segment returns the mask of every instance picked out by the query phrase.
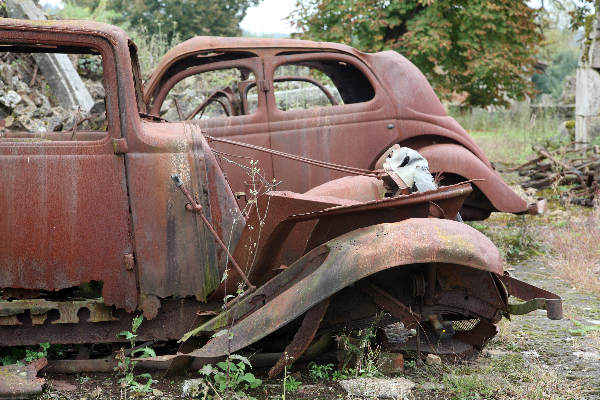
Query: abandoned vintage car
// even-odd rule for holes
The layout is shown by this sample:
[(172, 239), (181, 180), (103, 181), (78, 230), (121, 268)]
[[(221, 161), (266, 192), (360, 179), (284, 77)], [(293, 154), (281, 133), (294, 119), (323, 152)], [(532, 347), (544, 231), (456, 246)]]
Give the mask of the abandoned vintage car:
[[(460, 125), (448, 115), (423, 74), (408, 60), (394, 51), (367, 54), (345, 45), (286, 39), (196, 37), (180, 44), (166, 54), (146, 84), (144, 99), (150, 113), (171, 121), (192, 120), (209, 136), (231, 139), (305, 157), (359, 168), (372, 169), (383, 152), (396, 143), (416, 149), (428, 159), (432, 173), (442, 173), (445, 185), (473, 179), (474, 190), (465, 202), (461, 214), (467, 220), (486, 219), (493, 210), (513, 213), (536, 212), (535, 204), (530, 205), (507, 186), (478, 146)], [(328, 170), (259, 152), (250, 152), (244, 151), (260, 161), (267, 175), (282, 181), (280, 189), (302, 192), (343, 175), (340, 171)], [(234, 191), (247, 191), (245, 177), (234, 164), (223, 167)], [(218, 150), (236, 153), (240, 149), (225, 143), (215, 145)]]
[[(29, 54), (56, 53), (96, 60), (105, 92), (103, 114), (73, 111), (76, 121), (50, 129), (30, 131), (19, 125), (2, 124), (0, 138), (0, 346), (29, 345), (41, 343), (98, 343), (119, 341), (118, 332), (129, 329), (133, 316), (141, 312), (145, 317), (137, 340), (185, 339), (179, 355), (166, 355), (159, 359), (180, 366), (195, 357), (202, 360), (249, 348), (260, 351), (272, 335), (289, 336), (286, 353), (296, 361), (316, 338), (378, 321), (382, 325), (400, 321), (418, 334), (397, 346), (431, 352), (463, 353), (483, 346), (496, 332), (496, 324), (502, 317), (543, 308), (551, 319), (562, 318), (561, 297), (512, 278), (504, 270), (498, 250), (482, 233), (454, 219), (473, 189), (468, 181), (428, 191), (403, 194), (400, 180), (391, 173), (355, 167), (382, 154), (360, 152), (355, 142), (367, 147), (368, 139), (346, 140), (347, 150), (327, 144), (337, 136), (353, 130), (332, 124), (327, 135), (310, 137), (272, 132), (279, 125), (284, 133), (299, 122), (280, 113), (280, 122), (249, 123), (257, 115), (228, 120), (211, 119), (205, 129), (215, 137), (208, 136), (194, 122), (167, 122), (146, 113), (135, 45), (121, 29), (100, 23), (68, 21), (55, 22), (0, 19), (0, 50), (14, 58)], [(393, 118), (395, 105), (384, 100), (379, 80), (351, 54), (359, 54), (341, 45), (339, 53), (320, 55), (334, 61), (331, 68), (353, 65), (375, 89), (367, 107), (382, 116), (380, 122), (365, 121), (361, 131), (367, 126), (399, 126), (401, 131), (412, 123)], [(425, 130), (424, 120), (439, 122), (439, 134), (462, 139), (470, 155), (480, 152), (435, 102), (430, 116), (420, 115), (414, 129)], [(304, 193), (281, 190), (262, 154), (288, 165), (276, 176), (300, 186), (308, 178), (313, 188)], [(235, 196), (220, 165), (237, 165), (249, 183), (245, 195)], [(294, 150), (306, 137), (325, 159), (347, 162), (352, 166), (299, 158), (282, 152)], [(233, 136), (264, 147), (228, 141), (239, 150), (234, 155), (218, 150), (230, 124), (258, 134)], [(265, 64), (315, 57), (292, 50), (265, 60)], [(428, 86), (405, 101), (428, 106), (435, 99)], [(377, 63), (408, 64), (403, 59), (390, 55), (359, 56)], [(260, 75), (260, 59), (250, 52), (237, 60)], [(312, 175), (304, 165), (347, 175), (318, 185), (329, 175)], [(361, 126), (361, 113), (339, 115), (340, 120)], [(219, 51), (214, 55), (198, 54), (198, 59), (226, 57)], [(258, 110), (273, 99), (258, 97)], [(314, 115), (317, 125), (334, 117)], [(277, 373), (288, 359), (276, 363), (271, 373)], [(329, 150), (339, 152), (341, 158), (326, 157)], [(226, 327), (231, 334), (210, 336)], [(424, 82), (413, 66), (414, 80)], [(388, 144), (394, 142), (396, 133), (388, 133)], [(491, 172), (482, 154), (480, 163)], [(358, 89), (363, 78), (353, 77)], [(525, 301), (513, 304), (512, 296)]]

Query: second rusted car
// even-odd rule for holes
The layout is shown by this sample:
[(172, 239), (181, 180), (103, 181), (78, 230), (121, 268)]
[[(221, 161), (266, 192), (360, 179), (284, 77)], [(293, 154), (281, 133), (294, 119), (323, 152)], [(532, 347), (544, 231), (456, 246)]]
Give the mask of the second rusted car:
[[(475, 179), (473, 192), (465, 202), (461, 212), (464, 219), (486, 219), (492, 211), (516, 213), (535, 212), (535, 205), (529, 205), (506, 185), (479, 147), (459, 124), (448, 115), (423, 74), (408, 60), (396, 52), (391, 51), (369, 54), (341, 44), (282, 39), (196, 37), (180, 44), (166, 54), (146, 84), (144, 98), (150, 113), (161, 116), (171, 121), (192, 120), (210, 136), (232, 139), (304, 157), (366, 169), (373, 168), (381, 154), (394, 143), (416, 149), (427, 158), (432, 172), (443, 173), (443, 183), (448, 184)], [(282, 181), (281, 189), (303, 192), (344, 174), (308, 165), (299, 166), (295, 162), (259, 152), (244, 152), (260, 161), (268, 176)], [(248, 189), (244, 176), (232, 165), (225, 165), (224, 169), (235, 192), (244, 192)], [(219, 143), (216, 149), (228, 152), (240, 152), (236, 147)]]

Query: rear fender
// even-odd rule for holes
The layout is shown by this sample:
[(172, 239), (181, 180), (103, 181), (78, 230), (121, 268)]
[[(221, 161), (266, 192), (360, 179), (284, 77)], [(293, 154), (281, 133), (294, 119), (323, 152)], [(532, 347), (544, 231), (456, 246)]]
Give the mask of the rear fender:
[(232, 321), (236, 321), (227, 334), (216, 335), (203, 347), (187, 355), (197, 357), (218, 357), (242, 349), (284, 326), (303, 314), (312, 307), (336, 293), (362, 279), (387, 269), (417, 264), (432, 263), (457, 264), (502, 275), (502, 263), (498, 250), (489, 239), (468, 225), (449, 220), (426, 218), (414, 218), (399, 222), (376, 225), (355, 230), (317, 247), (299, 259), (288, 268), (226, 311), (186, 335), (183, 340), (202, 332), (213, 332), (228, 326)]
[(491, 211), (497, 211), (513, 213), (522, 213), (528, 211), (528, 205), (526, 201), (520, 197), (508, 186), (497, 172), (489, 168), (477, 157), (467, 149), (460, 145), (447, 143), (448, 144), (433, 144), (418, 149), (419, 153), (428, 160), (429, 168), (432, 173), (449, 173), (459, 175), (468, 180), (473, 180), (472, 184), (479, 188), (487, 198), (495, 209)]

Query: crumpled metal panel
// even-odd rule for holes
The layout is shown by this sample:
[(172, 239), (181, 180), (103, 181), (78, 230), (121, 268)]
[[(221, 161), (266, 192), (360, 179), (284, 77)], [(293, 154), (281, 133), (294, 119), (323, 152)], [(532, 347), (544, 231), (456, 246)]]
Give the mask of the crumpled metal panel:
[[(236, 320), (242, 319), (231, 328), (232, 335), (223, 335), (212, 338), (205, 346), (187, 355), (198, 357), (214, 357), (236, 351), (268, 335), (301, 315), (314, 305), (346, 287), (366, 277), (389, 268), (418, 263), (448, 263), (461, 265), (501, 275), (503, 271), (502, 262), (498, 250), (489, 239), (468, 225), (449, 220), (426, 218), (415, 218), (395, 223), (375, 225), (350, 232), (316, 248), (239, 303), (195, 331), (212, 331), (225, 327), (229, 319)], [(258, 298), (266, 299), (266, 304), (257, 309), (254, 304)], [(271, 292), (276, 288), (280, 288), (281, 292)]]
[(0, 399), (27, 399), (42, 392), (43, 386), (45, 383), (45, 378), (37, 378), (38, 371), (45, 367), (48, 363), (46, 358), (42, 358), (33, 361), (27, 365), (23, 366), (14, 364), (0, 367)]

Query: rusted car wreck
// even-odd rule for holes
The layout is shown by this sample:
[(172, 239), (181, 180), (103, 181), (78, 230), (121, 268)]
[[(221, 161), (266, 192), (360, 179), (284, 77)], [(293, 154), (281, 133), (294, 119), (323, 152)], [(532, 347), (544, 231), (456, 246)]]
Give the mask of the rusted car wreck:
[[(171, 85), (150, 80), (145, 99), (134, 44), (123, 31), (113, 26), (89, 22), (40, 22), (0, 19), (1, 51), (16, 54), (50, 52), (102, 58), (105, 115), (80, 115), (71, 128), (41, 132), (2, 128), (0, 139), (0, 346), (52, 343), (97, 343), (118, 341), (117, 333), (128, 329), (136, 312), (147, 317), (139, 332), (139, 340), (186, 340), (179, 353), (158, 358), (181, 366), (192, 358), (209, 359), (254, 346), (256, 351), (273, 335), (289, 335), (288, 356), (297, 360), (317, 337), (373, 323), (379, 315), (381, 325), (399, 321), (421, 333), (403, 346), (429, 352), (460, 352), (481, 348), (496, 332), (495, 324), (504, 316), (544, 308), (551, 319), (562, 318), (561, 297), (516, 280), (505, 272), (497, 249), (484, 235), (454, 218), (474, 189), (468, 181), (430, 191), (404, 194), (400, 183), (384, 171), (372, 170), (383, 151), (362, 154), (363, 138), (339, 156), (323, 157), (333, 136), (324, 136), (319, 147), (312, 136), (277, 136), (265, 128), (277, 126), (276, 122), (249, 124), (245, 118), (168, 122), (149, 114), (158, 111), (159, 98)], [(377, 89), (367, 108), (383, 112), (379, 123), (391, 146), (399, 134), (387, 125), (396, 123), (401, 131), (411, 125), (417, 133), (438, 125), (438, 136), (462, 143), (438, 145), (459, 148), (477, 158), (481, 166), (494, 174), (482, 153), (453, 120), (446, 116), (428, 85), (418, 96), (404, 96), (414, 113), (404, 121), (394, 116), (396, 105), (384, 101), (382, 89), (391, 90), (395, 86), (380, 82), (366, 65), (357, 66)], [(356, 56), (390, 72), (398, 62), (419, 82), (425, 79), (401, 56), (361, 54), (346, 47), (314, 43), (316, 49), (332, 48), (352, 66)], [(275, 59), (265, 59), (265, 66), (308, 56), (286, 41), (270, 52)], [(186, 67), (199, 67), (182, 53), (159, 67), (177, 79)], [(228, 53), (220, 47), (241, 47), (232, 40), (212, 44), (209, 54), (197, 54), (196, 59), (218, 58)], [(292, 150), (305, 140), (318, 152), (302, 158)], [(230, 125), (239, 130), (243, 125), (257, 134), (244, 137), (224, 133)], [(412, 142), (426, 157), (437, 145), (425, 145), (417, 134)], [(252, 54), (237, 61), (253, 70), (262, 57)], [(344, 121), (359, 124), (359, 113), (338, 116)], [(238, 175), (222, 173), (225, 163), (239, 167)], [(269, 167), (281, 162), (284, 172), (272, 176)], [(281, 190), (286, 184), (307, 189), (304, 193)], [(526, 302), (515, 305), (508, 303), (511, 295)], [(273, 83), (257, 81), (262, 93)], [(279, 372), (286, 358), (275, 365), (271, 373)], [(331, 135), (343, 134), (344, 129), (332, 128)], [(431, 110), (428, 116), (417, 111), (423, 107)], [(259, 96), (259, 105), (273, 100)], [(211, 335), (226, 328), (229, 335)]]
[[(394, 143), (417, 150), (427, 158), (432, 173), (442, 173), (442, 183), (447, 185), (473, 179), (473, 192), (465, 201), (461, 213), (466, 220), (485, 219), (494, 211), (515, 213), (536, 212), (536, 204), (529, 205), (507, 186), (479, 147), (458, 123), (448, 115), (423, 74), (409, 61), (394, 51), (367, 54), (345, 45), (286, 39), (196, 37), (178, 45), (165, 55), (146, 84), (144, 99), (150, 113), (162, 116), (169, 120), (194, 120), (206, 135), (236, 140), (322, 161), (372, 170), (380, 156)], [(280, 189), (303, 192), (328, 181), (343, 176), (341, 172), (298, 163), (268, 154), (248, 151), (251, 156), (261, 161), (266, 173), (282, 181)], [(232, 164), (223, 167), (235, 191), (245, 191), (244, 175)], [(240, 150), (225, 143), (217, 143), (215, 149), (227, 152)], [(229, 74), (229, 79), (213, 79), (216, 73)]]

